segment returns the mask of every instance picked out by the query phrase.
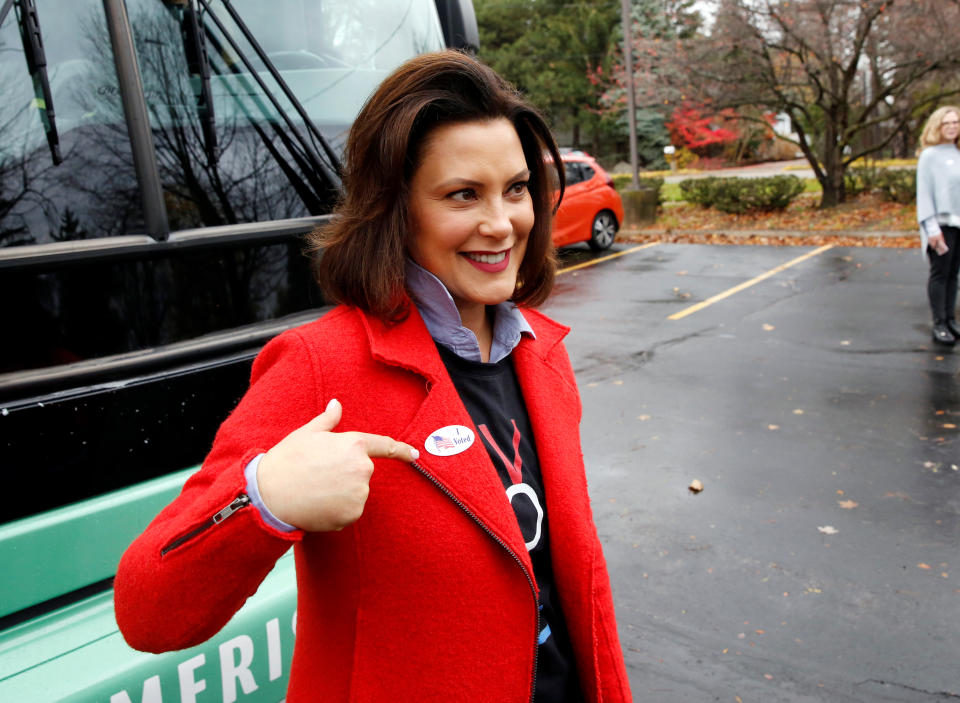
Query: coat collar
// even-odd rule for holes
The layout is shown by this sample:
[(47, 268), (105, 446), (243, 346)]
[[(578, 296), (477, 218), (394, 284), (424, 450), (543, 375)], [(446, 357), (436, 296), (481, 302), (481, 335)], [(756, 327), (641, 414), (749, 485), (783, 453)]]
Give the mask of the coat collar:
[[(411, 302), (408, 316), (399, 323), (387, 323), (363, 311), (359, 311), (368, 339), (373, 357), (379, 361), (404, 368), (424, 376), (433, 382), (448, 375), (438, 353), (430, 354), (425, 353), (428, 348), (435, 351), (433, 341), (421, 316)], [(559, 324), (536, 311), (523, 308), (522, 313), (535, 333), (536, 338), (524, 337), (517, 348), (523, 350), (523, 356), (546, 361), (556, 345), (560, 344), (569, 331), (568, 327)]]

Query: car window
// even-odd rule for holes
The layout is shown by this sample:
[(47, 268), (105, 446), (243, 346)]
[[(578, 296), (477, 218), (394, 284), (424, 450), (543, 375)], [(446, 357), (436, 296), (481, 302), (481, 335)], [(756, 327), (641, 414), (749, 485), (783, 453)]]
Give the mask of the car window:
[(580, 164), (575, 162), (565, 162), (564, 165), (565, 169), (566, 185), (569, 186), (580, 182), (584, 180), (580, 169)]
[(595, 174), (595, 170), (590, 166), (585, 164), (581, 164), (582, 174), (582, 179), (585, 181), (589, 180), (593, 178)]

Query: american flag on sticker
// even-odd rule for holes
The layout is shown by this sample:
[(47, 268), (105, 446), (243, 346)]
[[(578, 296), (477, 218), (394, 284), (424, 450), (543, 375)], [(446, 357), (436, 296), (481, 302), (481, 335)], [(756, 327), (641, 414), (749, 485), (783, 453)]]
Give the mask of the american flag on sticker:
[(435, 434), (432, 438), (435, 444), (436, 450), (447, 450), (454, 449), (455, 445), (452, 440)]

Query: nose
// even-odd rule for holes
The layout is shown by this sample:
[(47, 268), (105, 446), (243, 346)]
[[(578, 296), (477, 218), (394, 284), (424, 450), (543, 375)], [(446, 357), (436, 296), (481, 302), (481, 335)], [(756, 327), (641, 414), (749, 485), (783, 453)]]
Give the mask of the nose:
[(484, 209), (481, 221), (478, 226), (478, 231), (480, 235), (499, 239), (503, 239), (511, 235), (514, 229), (510, 216), (507, 204), (501, 196), (491, 200)]

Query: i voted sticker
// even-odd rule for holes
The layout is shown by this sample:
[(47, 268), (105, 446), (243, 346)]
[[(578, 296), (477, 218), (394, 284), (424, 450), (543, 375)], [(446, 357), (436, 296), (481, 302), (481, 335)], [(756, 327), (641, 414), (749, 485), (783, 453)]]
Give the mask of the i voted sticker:
[(437, 456), (450, 456), (458, 454), (469, 448), (475, 442), (475, 435), (470, 428), (459, 425), (451, 425), (436, 430), (429, 435), (424, 443), (425, 449), (431, 454)]

